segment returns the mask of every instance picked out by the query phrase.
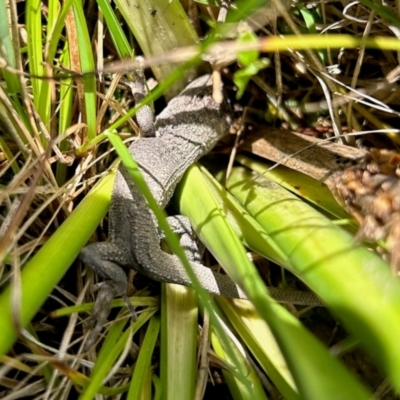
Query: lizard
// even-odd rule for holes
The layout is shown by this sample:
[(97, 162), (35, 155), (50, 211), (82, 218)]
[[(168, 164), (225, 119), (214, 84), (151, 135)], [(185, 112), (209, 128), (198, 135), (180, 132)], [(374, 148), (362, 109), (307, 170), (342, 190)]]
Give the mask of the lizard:
[[(80, 256), (82, 261), (105, 279), (96, 301), (93, 316), (97, 321), (94, 330), (94, 338), (100, 332), (109, 312), (109, 304), (114, 297), (122, 296), (134, 317), (134, 311), (126, 294), (128, 282), (123, 268), (131, 268), (155, 280), (191, 286), (190, 279), (177, 256), (166, 253), (160, 248), (160, 235), (155, 217), (138, 189), (131, 180), (128, 172), (124, 166), (120, 164), (114, 184), (109, 215), (110, 220), (108, 241), (88, 245), (82, 249)], [(170, 101), (168, 105), (157, 117), (153, 128), (145, 116), (146, 133), (130, 145), (129, 152), (137, 163), (152, 194), (160, 207), (165, 208), (169, 202), (177, 185), (188, 167), (211, 150), (220, 139), (228, 133), (233, 116), (228, 100), (224, 100), (219, 104), (214, 101), (212, 95), (212, 80), (210, 75), (204, 75), (191, 83), (177, 96)], [(233, 298), (247, 298), (245, 294), (228, 276), (214, 272), (200, 263), (197, 257), (187, 250), (192, 268), (203, 288), (212, 294), (222, 295)], [(189, 224), (183, 217), (169, 219), (169, 223), (178, 233), (187, 232)], [(308, 299), (303, 303), (300, 295), (296, 304), (307, 304)], [(283, 289), (277, 289), (278, 296)], [(144, 110), (141, 115), (147, 115)]]

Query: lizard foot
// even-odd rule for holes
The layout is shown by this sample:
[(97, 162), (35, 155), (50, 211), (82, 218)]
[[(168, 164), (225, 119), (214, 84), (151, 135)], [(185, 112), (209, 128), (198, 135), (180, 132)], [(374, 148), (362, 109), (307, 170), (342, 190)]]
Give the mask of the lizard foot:
[(122, 247), (110, 242), (103, 242), (89, 245), (82, 249), (80, 257), (83, 262), (88, 265), (101, 276), (106, 279), (101, 285), (95, 304), (91, 318), (91, 322), (94, 327), (92, 332), (85, 347), (87, 349), (91, 347), (98, 337), (107, 319), (110, 309), (110, 303), (116, 297), (121, 296), (124, 300), (131, 313), (133, 320), (136, 320), (136, 313), (126, 294), (128, 285), (126, 274), (121, 266), (128, 264), (127, 253)]
[[(118, 295), (120, 295), (120, 289), (116, 283), (112, 281), (106, 281), (101, 283), (93, 311), (89, 319), (89, 326), (93, 328), (85, 345), (85, 350), (89, 350), (94, 344), (98, 338), (106, 322), (111, 309), (111, 301)], [(124, 293), (122, 296), (131, 314), (132, 321), (136, 321), (137, 318), (135, 310), (128, 298)]]

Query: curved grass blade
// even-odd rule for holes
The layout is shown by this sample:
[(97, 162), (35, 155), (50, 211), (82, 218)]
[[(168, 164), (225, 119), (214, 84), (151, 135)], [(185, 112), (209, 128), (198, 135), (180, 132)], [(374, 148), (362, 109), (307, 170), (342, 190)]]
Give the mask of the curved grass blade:
[(364, 348), (378, 365), (387, 373), (395, 387), (400, 388), (400, 348), (396, 346), (397, 338), (400, 333), (400, 281), (391, 275), (390, 267), (375, 254), (364, 247), (356, 244), (350, 234), (337, 227), (311, 207), (279, 186), (243, 168), (235, 168), (228, 182), (228, 189), (263, 227), (285, 254), (289, 257), (292, 271), (308, 285), (340, 319), (347, 330), (357, 337)]

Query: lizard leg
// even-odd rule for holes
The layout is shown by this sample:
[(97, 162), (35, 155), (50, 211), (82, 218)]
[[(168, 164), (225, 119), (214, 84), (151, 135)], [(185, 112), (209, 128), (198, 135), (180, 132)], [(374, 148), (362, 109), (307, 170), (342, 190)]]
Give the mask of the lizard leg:
[[(186, 286), (192, 286), (190, 278), (178, 257), (162, 250), (160, 246), (160, 236), (154, 223), (154, 219), (149, 209), (143, 208), (139, 230), (146, 240), (140, 243), (136, 242), (133, 243), (134, 247), (133, 251), (137, 261), (135, 268), (138, 272), (160, 282), (174, 283)], [(228, 297), (247, 299), (247, 297), (241, 289), (226, 275), (216, 273), (197, 260), (201, 258), (198, 251), (193, 252), (193, 231), (188, 218), (181, 216), (170, 218), (169, 216), (168, 220), (173, 230), (180, 235), (180, 243), (184, 249), (187, 257), (195, 274), (201, 286), (212, 294), (221, 295)]]
[(130, 310), (133, 320), (136, 320), (136, 313), (128, 298), (126, 293), (128, 284), (126, 275), (121, 266), (130, 264), (125, 251), (119, 246), (110, 242), (101, 242), (88, 245), (81, 250), (80, 257), (81, 261), (89, 266), (101, 276), (107, 280), (102, 283), (95, 304), (93, 312), (91, 316), (91, 321), (94, 326), (93, 330), (86, 344), (86, 348), (90, 348), (98, 337), (106, 321), (110, 311), (110, 304), (113, 299), (118, 296), (122, 297)]
[[(204, 244), (199, 240), (192, 227), (189, 218), (183, 215), (177, 215), (173, 216), (167, 217), (167, 221), (174, 232), (180, 236), (180, 244), (184, 250), (187, 258), (191, 263), (192, 267), (202, 286), (212, 293), (217, 294), (221, 294), (229, 297), (240, 298), (247, 298), (245, 295), (227, 275), (216, 273), (202, 264), (202, 260), (205, 249)], [(182, 274), (186, 275), (185, 270)], [(219, 288), (216, 290), (213, 288)]]
[[(147, 241), (140, 244), (140, 247), (135, 248), (135, 253), (137, 257), (137, 264), (135, 267), (137, 271), (150, 278), (161, 282), (174, 283), (186, 286), (192, 286), (191, 280), (181, 262), (177, 256), (165, 252), (161, 249), (159, 240), (160, 236), (156, 230), (151, 229), (150, 219), (152, 222), (153, 220), (149, 211), (146, 213), (142, 213), (142, 217), (149, 216), (148, 220), (141, 227), (141, 233), (146, 232)], [(194, 272), (202, 287), (212, 294), (221, 295), (228, 297), (245, 299), (247, 297), (241, 289), (226, 275), (216, 273), (201, 263), (200, 253), (196, 248), (196, 244), (193, 244), (193, 231), (190, 225), (188, 218), (180, 216), (178, 217), (168, 218), (171, 228), (180, 235), (180, 243), (184, 250)]]
[[(130, 87), (134, 100), (135, 104), (138, 105), (146, 96), (148, 92), (146, 85), (146, 81), (143, 69), (137, 68), (132, 74), (132, 79), (124, 82)], [(136, 113), (136, 120), (138, 125), (141, 130), (142, 136), (147, 137), (155, 137), (154, 120), (153, 110), (150, 105), (146, 105), (139, 108)], [(139, 61), (143, 61), (143, 57), (137, 57), (136, 60)]]

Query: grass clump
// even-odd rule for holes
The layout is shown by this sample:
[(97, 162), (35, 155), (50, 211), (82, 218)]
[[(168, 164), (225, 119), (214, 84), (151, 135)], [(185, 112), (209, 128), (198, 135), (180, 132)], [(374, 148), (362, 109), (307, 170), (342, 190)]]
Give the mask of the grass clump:
[[(396, 342), (399, 332), (399, 283), (373, 246), (366, 247), (354, 240), (354, 223), (339, 227), (335, 216), (346, 214), (332, 202), (322, 210), (260, 175), (269, 165), (241, 156), (237, 159), (249, 169), (235, 165), (223, 186), (202, 168), (193, 165), (175, 195), (174, 206), (190, 217), (197, 232), (212, 254), (208, 263), (218, 261), (247, 292), (251, 302), (204, 298), (199, 304), (192, 289), (163, 285), (160, 299), (142, 283), (131, 302), (141, 310), (139, 319), (132, 325), (124, 308), (113, 313), (103, 339), (90, 352), (83, 352), (87, 313), (92, 307), (91, 289), (97, 278), (75, 261), (80, 250), (95, 233), (95, 240), (106, 239), (106, 216), (116, 167), (114, 149), (107, 140), (117, 133), (124, 138), (137, 131), (130, 96), (118, 83), (122, 75), (140, 64), (133, 56), (143, 55), (149, 86), (153, 77), (159, 84), (144, 101), (153, 102), (156, 112), (193, 77), (206, 68), (204, 60), (211, 62), (215, 80), (222, 74), (240, 126), (234, 143), (238, 144), (246, 127), (257, 125), (308, 133), (321, 138), (333, 137), (344, 145), (353, 146), (362, 138), (365, 146), (394, 149), (398, 141), (396, 126), (398, 89), (395, 81), (399, 43), (391, 31), (400, 23), (389, 8), (364, 1), (343, 6), (340, 2), (313, 4), (256, 1), (236, 2), (225, 9), (216, 2), (143, 1), (135, 8), (127, 2), (84, 4), (75, 1), (10, 3), (0, 0), (0, 39), (1, 47), (0, 122), (2, 223), (0, 244), (2, 293), (0, 297), (0, 352), (2, 356), (0, 391), (2, 397), (75, 397), (114, 396), (126, 392), (128, 397), (201, 398), (207, 383), (207, 368), (214, 382), (225, 381), (224, 390), (236, 398), (284, 397), (289, 399), (392, 398), (400, 386), (400, 359)], [(327, 307), (310, 309), (279, 305), (270, 298), (265, 284), (314, 291)], [(255, 259), (263, 256), (270, 262), (262, 278), (246, 251)], [(286, 172), (273, 180), (303, 181), (301, 175)], [(225, 169), (227, 162), (213, 163), (214, 169)], [(214, 388), (210, 383), (206, 390), (211, 399)], [(241, 92), (235, 97), (233, 81)]]

